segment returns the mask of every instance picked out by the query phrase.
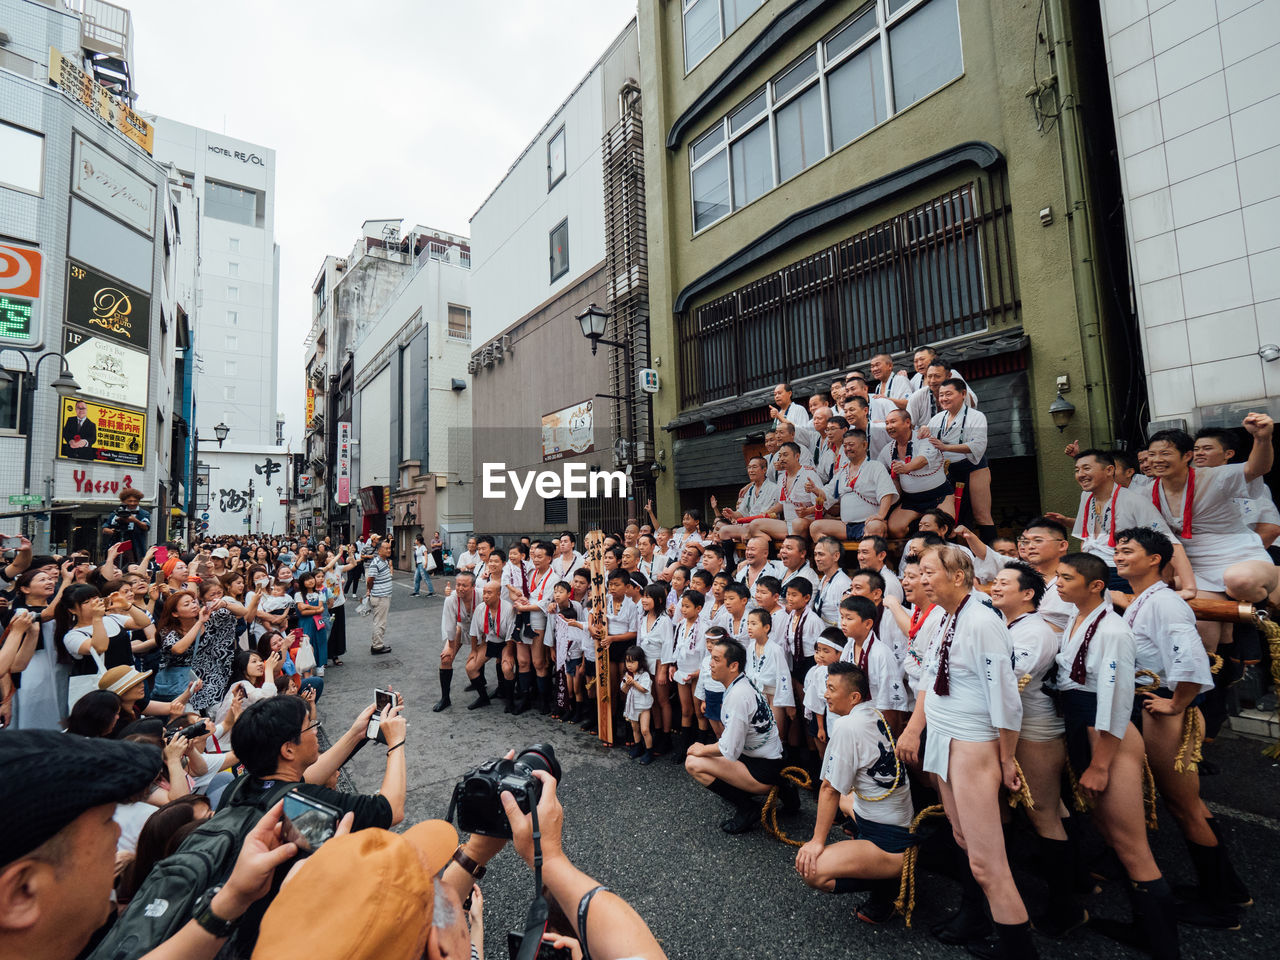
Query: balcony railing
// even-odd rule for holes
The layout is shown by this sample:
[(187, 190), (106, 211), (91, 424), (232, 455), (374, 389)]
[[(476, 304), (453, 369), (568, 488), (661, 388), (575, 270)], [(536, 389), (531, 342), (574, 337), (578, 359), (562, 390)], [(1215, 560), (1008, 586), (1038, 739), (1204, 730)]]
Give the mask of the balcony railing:
[[(126, 61), (131, 60), (131, 14), (129, 10), (103, 0), (79, 0), (78, 5), (82, 16), (81, 43), (85, 49), (117, 57)], [(77, 5), (74, 0), (69, 5), (73, 7)]]

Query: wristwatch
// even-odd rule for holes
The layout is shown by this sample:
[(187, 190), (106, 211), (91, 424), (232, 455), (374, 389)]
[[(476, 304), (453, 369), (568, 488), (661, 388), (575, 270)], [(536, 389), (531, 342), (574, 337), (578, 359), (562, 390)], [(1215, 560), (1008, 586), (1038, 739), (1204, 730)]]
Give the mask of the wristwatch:
[(487, 872), (487, 867), (477, 863), (465, 853), (461, 845), (455, 851), (451, 859), (469, 874), (477, 881), (481, 880)]
[(217, 938), (228, 938), (239, 923), (239, 917), (228, 921), (219, 917), (212, 911), (212, 901), (221, 889), (223, 885), (218, 885), (208, 889), (196, 902), (193, 909), (193, 918), (198, 925), (209, 934)]

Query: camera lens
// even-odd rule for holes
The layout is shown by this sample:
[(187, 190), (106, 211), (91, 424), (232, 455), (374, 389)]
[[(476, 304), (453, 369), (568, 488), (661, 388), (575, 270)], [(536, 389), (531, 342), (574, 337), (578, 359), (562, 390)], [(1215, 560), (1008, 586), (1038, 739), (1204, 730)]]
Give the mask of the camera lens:
[(555, 756), (553, 747), (549, 744), (536, 743), (527, 748), (516, 757), (516, 761), (524, 764), (532, 770), (542, 770), (548, 772), (559, 783), (562, 778), (562, 768)]

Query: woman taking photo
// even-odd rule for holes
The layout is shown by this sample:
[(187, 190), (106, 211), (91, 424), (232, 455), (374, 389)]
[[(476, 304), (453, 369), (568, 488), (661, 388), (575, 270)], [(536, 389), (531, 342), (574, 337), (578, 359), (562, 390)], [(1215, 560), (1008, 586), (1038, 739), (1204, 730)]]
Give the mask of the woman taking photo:
[[(11, 705), (12, 715), (8, 725), (16, 729), (57, 729), (67, 714), (67, 686), (70, 673), (69, 665), (59, 662), (55, 636), (56, 627), (54, 618), (61, 596), (53, 596), (58, 585), (55, 575), (46, 568), (25, 571), (15, 582), (17, 599), (12, 608), (15, 612), (22, 609), (30, 610), (39, 624), (34, 650), (25, 664), (21, 663), (22, 653), (10, 669), (18, 678), (18, 686)], [(69, 572), (69, 565), (63, 568)]]

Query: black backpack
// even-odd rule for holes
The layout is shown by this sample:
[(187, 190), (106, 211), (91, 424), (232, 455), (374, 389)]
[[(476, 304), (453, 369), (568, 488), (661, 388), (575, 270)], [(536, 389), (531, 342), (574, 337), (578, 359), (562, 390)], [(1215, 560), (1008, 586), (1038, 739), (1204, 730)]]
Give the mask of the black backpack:
[[(258, 797), (242, 797), (247, 775), (228, 788), (219, 811), (187, 837), (177, 851), (154, 865), (126, 909), (87, 960), (135, 960), (170, 938), (193, 917), (195, 903), (209, 888), (224, 883), (231, 873), (243, 842), (265, 812), (298, 784), (279, 780)], [(237, 943), (245, 944), (244, 954), (250, 953), (257, 934), (257, 922), (246, 925), (243, 919), (218, 956), (237, 956)]]

